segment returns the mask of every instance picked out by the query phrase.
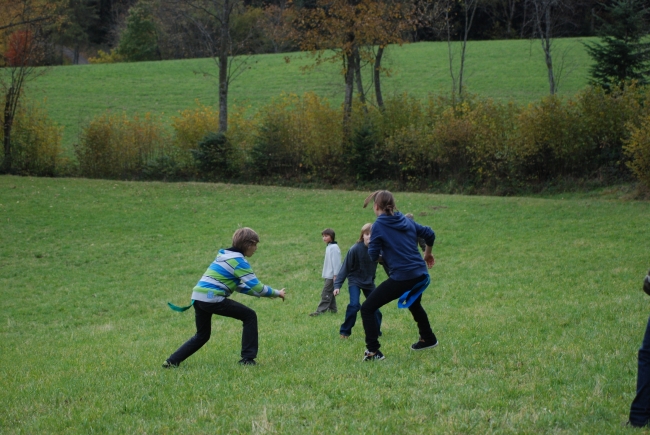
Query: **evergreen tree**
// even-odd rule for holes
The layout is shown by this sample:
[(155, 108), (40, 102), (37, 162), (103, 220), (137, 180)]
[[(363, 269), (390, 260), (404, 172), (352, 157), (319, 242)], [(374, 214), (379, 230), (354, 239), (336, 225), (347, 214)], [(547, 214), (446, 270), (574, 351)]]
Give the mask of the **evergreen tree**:
[(79, 50), (89, 42), (89, 31), (92, 27), (97, 25), (98, 17), (96, 10), (96, 6), (92, 0), (65, 0), (62, 14), (56, 38), (61, 44), (68, 46), (73, 50), (73, 64), (79, 64)]
[(647, 81), (646, 77), (650, 72), (648, 65), (650, 58), (650, 43), (642, 41), (646, 33), (646, 18), (648, 11), (644, 0), (617, 0), (605, 8), (609, 18), (609, 22), (604, 22), (599, 32), (601, 36), (601, 43), (585, 44), (587, 51), (596, 63), (590, 68), (591, 84), (600, 86), (607, 89), (631, 80), (636, 80), (644, 85)]
[(157, 40), (158, 40), (156, 26), (153, 15), (153, 5), (148, 0), (140, 0), (129, 9), (129, 13), (126, 20), (126, 28), (121, 35), (117, 51), (126, 61), (136, 61), (159, 60), (160, 56)]

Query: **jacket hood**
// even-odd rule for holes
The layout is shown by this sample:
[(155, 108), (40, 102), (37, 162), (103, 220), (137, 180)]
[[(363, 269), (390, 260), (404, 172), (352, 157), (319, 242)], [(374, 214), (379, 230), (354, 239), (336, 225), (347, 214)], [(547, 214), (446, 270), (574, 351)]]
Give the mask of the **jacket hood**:
[(397, 211), (394, 215), (390, 216), (383, 214), (378, 217), (377, 220), (381, 220), (382, 224), (387, 226), (398, 231), (406, 231), (409, 227), (409, 223), (408, 219), (404, 215)]

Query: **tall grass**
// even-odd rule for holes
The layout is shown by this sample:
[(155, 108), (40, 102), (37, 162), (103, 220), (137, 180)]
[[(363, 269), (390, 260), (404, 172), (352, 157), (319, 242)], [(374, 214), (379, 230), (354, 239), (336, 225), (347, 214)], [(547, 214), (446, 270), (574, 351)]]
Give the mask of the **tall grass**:
[[(319, 234), (324, 227), (334, 227), (344, 254), (373, 213), (360, 207), (366, 193), (219, 184), (126, 182), (1, 176), (0, 181), (0, 289), (3, 305), (0, 315), (0, 433), (38, 433), (514, 433), (621, 433), (635, 389), (636, 355), (648, 315), (648, 301), (639, 288), (650, 261), (645, 242), (650, 204), (583, 197), (520, 198), (474, 197), (397, 193), (397, 206), (437, 232), (432, 283), (422, 300), (441, 343), (435, 350), (415, 353), (408, 348), (418, 335), (409, 314), (392, 304), (384, 308), (382, 348), (387, 360), (374, 364), (361, 363), (364, 346), (361, 324), (357, 324), (349, 341), (337, 338), (343, 314), (309, 317), (319, 300), (324, 247)], [(257, 310), (260, 323), (260, 352), (256, 368), (238, 366), (241, 325), (230, 319), (214, 318), (212, 340), (177, 370), (161, 370), (160, 363), (194, 332), (192, 313), (178, 314), (166, 308), (166, 302), (185, 303), (202, 272), (239, 225), (251, 226), (261, 234), (261, 245), (250, 263), (263, 282), (288, 291), (287, 301), (234, 297)], [(339, 303), (348, 303), (345, 289)]]

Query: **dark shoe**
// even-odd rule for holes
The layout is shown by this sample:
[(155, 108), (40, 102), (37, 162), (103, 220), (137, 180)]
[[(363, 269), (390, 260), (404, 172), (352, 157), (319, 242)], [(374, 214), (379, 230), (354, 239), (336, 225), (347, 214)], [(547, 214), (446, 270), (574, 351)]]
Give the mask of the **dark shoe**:
[(438, 344), (438, 340), (436, 339), (435, 341), (431, 342), (427, 342), (421, 339), (419, 341), (411, 345), (411, 349), (416, 351), (428, 349), (436, 347)]
[(244, 365), (256, 365), (256, 361), (253, 359), (246, 358), (242, 358), (239, 362), (239, 364)]
[(317, 311), (317, 312), (310, 313), (309, 316), (314, 317), (318, 316), (322, 313), (320, 312)]
[(174, 364), (172, 363), (168, 360), (166, 360), (162, 365), (162, 367), (167, 369), (168, 368), (178, 368), (179, 365), (178, 364)]
[(377, 361), (385, 359), (385, 357), (379, 350), (373, 353), (372, 353), (367, 350), (366, 350), (364, 354), (364, 357), (362, 361), (366, 362), (367, 361)]
[(326, 310), (333, 314), (336, 314), (337, 312), (337, 310), (330, 309)]
[(633, 422), (629, 420), (623, 425), (627, 427), (640, 428), (647, 427), (650, 422), (650, 421), (646, 421), (646, 422), (641, 424)]

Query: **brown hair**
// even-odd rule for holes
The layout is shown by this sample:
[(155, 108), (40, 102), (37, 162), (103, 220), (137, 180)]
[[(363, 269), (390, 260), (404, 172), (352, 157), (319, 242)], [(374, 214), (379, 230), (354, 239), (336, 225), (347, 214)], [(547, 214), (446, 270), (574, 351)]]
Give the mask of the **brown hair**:
[(375, 205), (387, 215), (392, 216), (397, 209), (395, 204), (395, 200), (391, 192), (384, 190), (378, 190), (370, 195), (365, 199), (363, 207), (366, 207), (370, 201), (374, 201)]
[(257, 233), (252, 229), (247, 227), (243, 227), (235, 231), (232, 238), (232, 244), (234, 248), (243, 253), (251, 246), (259, 243), (259, 237)]
[(334, 230), (330, 228), (327, 228), (322, 231), (321, 235), (326, 236), (324, 235), (328, 235), (331, 237), (331, 241), (334, 242), (335, 240), (335, 234)]

